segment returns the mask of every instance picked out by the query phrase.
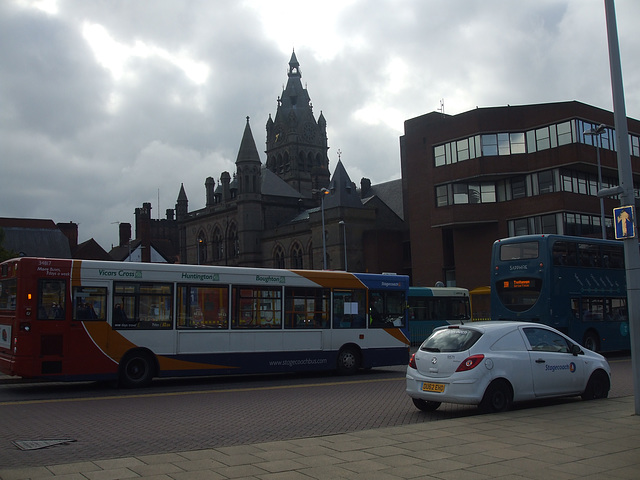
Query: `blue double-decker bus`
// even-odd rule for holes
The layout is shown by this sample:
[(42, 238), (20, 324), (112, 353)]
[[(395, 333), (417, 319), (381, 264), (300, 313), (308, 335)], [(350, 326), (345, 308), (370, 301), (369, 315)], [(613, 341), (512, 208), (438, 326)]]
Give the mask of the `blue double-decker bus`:
[(516, 320), (540, 322), (551, 326), (579, 341), (588, 349), (598, 351), (626, 350), (630, 348), (629, 326), (623, 244), (617, 241), (558, 235), (526, 235), (499, 240), (494, 243), (492, 252), (491, 301), (491, 316), (493, 320)]

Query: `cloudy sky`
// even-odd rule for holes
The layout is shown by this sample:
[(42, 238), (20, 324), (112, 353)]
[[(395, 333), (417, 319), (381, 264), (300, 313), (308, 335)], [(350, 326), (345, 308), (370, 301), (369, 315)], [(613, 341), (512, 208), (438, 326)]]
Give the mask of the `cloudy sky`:
[[(400, 178), (399, 142), (404, 120), (442, 108), (449, 115), (480, 107), (575, 100), (613, 110), (603, 0), (268, 0), (1, 0), (0, 9), (0, 217), (42, 218), (79, 223), (79, 241), (95, 238), (107, 251), (118, 241), (118, 222), (134, 222), (133, 210), (144, 202), (152, 203), (154, 219), (175, 205), (181, 182), (185, 185), (190, 211), (204, 207), (204, 178), (233, 170), (247, 115), (263, 162), (266, 118), (274, 115), (294, 47), (317, 116), (322, 111), (328, 123), (330, 169), (336, 166), (338, 149), (351, 179), (358, 184), (363, 176), (377, 183)], [(640, 119), (640, 1), (617, 0), (616, 7), (627, 115)]]

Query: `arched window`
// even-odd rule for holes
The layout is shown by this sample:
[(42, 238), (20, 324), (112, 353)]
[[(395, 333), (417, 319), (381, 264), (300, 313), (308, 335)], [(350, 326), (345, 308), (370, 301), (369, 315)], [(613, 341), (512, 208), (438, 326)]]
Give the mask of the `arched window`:
[(214, 261), (218, 262), (224, 259), (224, 239), (220, 228), (216, 225), (213, 235), (213, 255)]
[(308, 268), (310, 269), (314, 269), (313, 252), (313, 245), (311, 241), (310, 241), (308, 245), (308, 250), (307, 248), (308, 256)]
[(301, 246), (297, 242), (292, 245), (291, 251), (291, 268), (298, 269), (303, 269), (303, 252)]
[(207, 244), (205, 234), (202, 230), (198, 233), (196, 243), (197, 241), (197, 249), (196, 256), (197, 256), (196, 260), (198, 265), (206, 263), (207, 259)]
[(274, 268), (285, 268), (285, 255), (284, 251), (281, 246), (278, 245), (275, 250), (274, 255)]

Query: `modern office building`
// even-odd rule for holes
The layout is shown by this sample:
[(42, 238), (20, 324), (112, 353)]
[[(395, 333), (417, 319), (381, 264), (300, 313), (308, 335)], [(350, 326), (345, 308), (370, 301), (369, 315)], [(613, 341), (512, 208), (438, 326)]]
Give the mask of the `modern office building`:
[[(600, 170), (603, 188), (618, 185), (617, 161), (613, 113), (575, 101), (557, 103), (481, 108), (455, 115), (434, 112), (405, 121), (404, 134), (400, 139), (405, 219), (410, 227), (412, 278), (414, 285), (433, 285), (438, 281), (471, 289), (489, 284), (491, 246), (497, 238), (534, 233), (553, 233), (597, 237), (602, 237), (600, 200), (597, 196)], [(640, 180), (640, 121), (628, 119), (630, 149), (636, 196)], [(612, 209), (620, 204), (618, 198), (604, 198), (603, 209), (606, 237), (613, 238)]]

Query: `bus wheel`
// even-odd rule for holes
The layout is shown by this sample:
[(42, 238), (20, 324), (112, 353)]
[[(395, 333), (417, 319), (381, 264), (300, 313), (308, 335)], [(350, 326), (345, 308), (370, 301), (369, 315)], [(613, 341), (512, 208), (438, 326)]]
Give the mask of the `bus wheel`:
[(585, 390), (581, 396), (583, 400), (589, 400), (607, 398), (610, 388), (610, 382), (607, 374), (601, 370), (596, 370), (591, 376), (588, 382)]
[(593, 330), (589, 330), (591, 331), (586, 332), (583, 339), (583, 346), (587, 349), (596, 352), (600, 350), (599, 340), (597, 334)]
[(513, 399), (513, 393), (510, 386), (506, 380), (494, 380), (487, 388), (481, 402), (478, 407), (482, 413), (495, 413), (507, 411), (511, 406)]
[(441, 402), (429, 401), (423, 400), (425, 399), (420, 399), (412, 398), (414, 405), (420, 410), (426, 412), (432, 412), (436, 410), (441, 404)]
[(125, 388), (137, 388), (144, 387), (149, 385), (154, 375), (154, 362), (150, 355), (143, 351), (135, 351), (125, 356), (120, 363), (120, 370), (119, 377), (120, 385)]
[(338, 354), (337, 363), (337, 370), (340, 375), (352, 375), (356, 373), (360, 367), (360, 356), (354, 347), (348, 347), (348, 346), (341, 349)]

